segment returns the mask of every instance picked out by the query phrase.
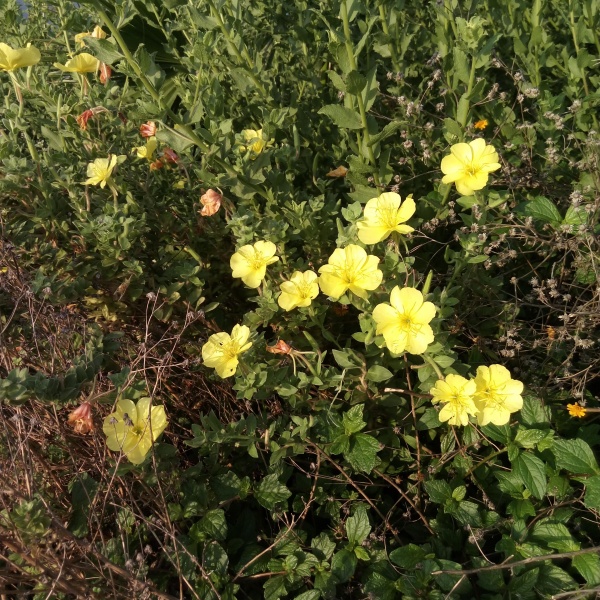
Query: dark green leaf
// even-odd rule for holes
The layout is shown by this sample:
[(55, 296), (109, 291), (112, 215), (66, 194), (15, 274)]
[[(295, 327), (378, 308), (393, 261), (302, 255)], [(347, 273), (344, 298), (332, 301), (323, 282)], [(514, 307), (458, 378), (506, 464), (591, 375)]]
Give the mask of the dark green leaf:
[(556, 461), (557, 467), (561, 468), (576, 474), (583, 474), (596, 475), (600, 473), (600, 470), (593, 452), (589, 445), (581, 439), (564, 440), (560, 439), (554, 441), (552, 448)]
[(513, 469), (519, 476), (528, 490), (538, 499), (543, 499), (546, 493), (547, 478), (545, 472), (545, 467), (543, 462), (532, 454), (526, 452), (522, 452), (513, 463)]
[(375, 438), (369, 435), (361, 433), (357, 433), (351, 437), (350, 450), (344, 454), (345, 458), (356, 471), (370, 473), (378, 462), (377, 454), (380, 449), (380, 444)]
[(319, 114), (323, 114), (331, 118), (338, 127), (349, 129), (361, 129), (363, 126), (360, 114), (348, 108), (338, 105), (327, 105), (318, 111)]

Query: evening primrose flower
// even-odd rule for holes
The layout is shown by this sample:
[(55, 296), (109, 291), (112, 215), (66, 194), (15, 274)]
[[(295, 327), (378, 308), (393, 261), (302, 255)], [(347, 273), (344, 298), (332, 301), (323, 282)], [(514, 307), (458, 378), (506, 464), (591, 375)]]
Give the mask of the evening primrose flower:
[(470, 142), (454, 144), (450, 149), (451, 154), (442, 158), (441, 169), (444, 174), (442, 180), (443, 184), (455, 183), (458, 193), (465, 196), (472, 195), (475, 190), (480, 190), (487, 184), (489, 173), (500, 168), (499, 157), (493, 146), (487, 145), (483, 139), (478, 138)]
[(231, 335), (227, 333), (222, 332), (211, 335), (202, 348), (202, 357), (205, 365), (216, 370), (217, 374), (222, 378), (226, 378), (235, 374), (239, 361), (238, 356), (249, 349), (252, 344), (248, 340), (251, 332), (247, 326), (239, 325), (234, 325)]
[(158, 140), (154, 137), (148, 137), (145, 146), (134, 147), (132, 151), (136, 153), (137, 158), (144, 159), (151, 161), (153, 160), (153, 155), (156, 150), (158, 145)]
[(117, 163), (117, 155), (109, 155), (107, 159), (99, 158), (88, 164), (87, 173), (88, 178), (85, 182), (86, 185), (99, 185), (103, 188), (109, 183), (113, 170)]
[(454, 374), (448, 374), (444, 380), (438, 380), (435, 385), (429, 392), (433, 395), (432, 404), (440, 403), (444, 404), (438, 416), (439, 420), (442, 422), (448, 421), (449, 425), (467, 425), (469, 421), (469, 415), (474, 415), (478, 412), (473, 399), (476, 391), (476, 383), (472, 380), (468, 380), (461, 376)]
[(477, 387), (474, 399), (478, 410), (477, 417), (479, 424), (483, 426), (488, 424), (501, 425), (508, 423), (511, 414), (521, 409), (523, 405), (522, 393), (524, 386), (522, 382), (512, 379), (509, 371), (503, 365), (495, 364), (488, 367), (484, 366), (478, 367), (475, 382)]
[(84, 37), (91, 37), (99, 39), (106, 39), (107, 35), (100, 26), (95, 26), (93, 32), (83, 32), (75, 35), (74, 39), (76, 44), (81, 48), (85, 46)]
[(393, 232), (404, 234), (410, 233), (415, 230), (407, 225), (402, 225), (415, 214), (416, 206), (411, 196), (407, 197), (401, 204), (401, 197), (396, 193), (390, 191), (368, 201), (364, 209), (364, 218), (357, 223), (359, 240), (365, 244), (375, 244), (385, 239)]
[(434, 340), (434, 335), (429, 323), (434, 318), (436, 311), (433, 303), (424, 301), (423, 293), (414, 288), (400, 288), (395, 285), (390, 296), (390, 304), (384, 303), (377, 305), (373, 311), (373, 318), (377, 324), (376, 333), (383, 334), (386, 345), (391, 352), (395, 354), (406, 352), (413, 354), (423, 354), (427, 348)]
[(278, 303), (280, 307), (287, 311), (291, 310), (298, 307), (305, 307), (309, 306), (314, 298), (316, 298), (319, 292), (319, 287), (317, 282), (318, 276), (312, 271), (308, 271), (304, 272), (296, 271), (292, 275), (289, 281), (280, 284), (281, 294), (278, 299)]
[(88, 53), (82, 53), (70, 59), (63, 65), (59, 63), (54, 63), (54, 66), (59, 69), (66, 72), (71, 72), (83, 74), (88, 73), (95, 73), (100, 68), (100, 61), (96, 58)]
[(211, 216), (217, 213), (220, 208), (223, 196), (219, 193), (213, 189), (209, 189), (200, 197), (200, 201), (203, 207), (200, 212), (201, 215), (206, 217)]
[(337, 248), (329, 258), (328, 263), (319, 269), (320, 276), (318, 282), (323, 293), (331, 298), (338, 299), (348, 290), (363, 299), (367, 299), (367, 292), (375, 289), (382, 283), (383, 273), (377, 267), (379, 260), (376, 256), (368, 255), (364, 249), (357, 245), (350, 244), (345, 248)]
[(113, 451), (120, 451), (134, 464), (142, 463), (149, 451), (153, 443), (161, 434), (167, 426), (166, 414), (163, 406), (151, 406), (151, 398), (141, 398), (136, 404), (130, 400), (118, 400), (116, 407), (116, 411), (106, 417), (103, 426), (104, 433), (107, 437), (107, 447)]
[(263, 139), (263, 129), (256, 130), (250, 129), (246, 129), (241, 132), (242, 141), (239, 145), (239, 151), (243, 153), (249, 150), (253, 158), (255, 158), (260, 154), (261, 154), (265, 147), (271, 144), (273, 140), (267, 141)]
[(36, 47), (29, 45), (25, 48), (18, 48), (14, 49), (5, 43), (0, 43), (0, 70), (5, 71), (13, 71), (17, 69), (32, 66), (36, 64), (40, 61), (41, 57), (40, 51)]
[(269, 241), (259, 241), (252, 245), (244, 245), (231, 257), (230, 264), (233, 278), (241, 278), (246, 285), (251, 288), (258, 288), (266, 275), (266, 267), (271, 264), (278, 261), (279, 257), (275, 256), (276, 248), (275, 244)]

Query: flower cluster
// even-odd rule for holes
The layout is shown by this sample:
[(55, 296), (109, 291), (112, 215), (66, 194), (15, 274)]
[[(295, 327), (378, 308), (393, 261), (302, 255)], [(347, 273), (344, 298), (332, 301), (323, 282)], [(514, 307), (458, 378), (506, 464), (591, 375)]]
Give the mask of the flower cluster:
[(496, 364), (478, 367), (475, 379), (468, 380), (458, 375), (450, 374), (443, 380), (438, 380), (435, 385), (430, 391), (433, 397), (432, 402), (444, 404), (438, 416), (441, 422), (447, 421), (450, 425), (468, 425), (470, 415), (476, 417), (478, 424), (482, 426), (489, 424), (504, 425), (509, 422), (510, 414), (520, 410), (523, 405), (522, 393), (524, 387), (522, 382), (512, 379), (510, 372), (504, 366)]

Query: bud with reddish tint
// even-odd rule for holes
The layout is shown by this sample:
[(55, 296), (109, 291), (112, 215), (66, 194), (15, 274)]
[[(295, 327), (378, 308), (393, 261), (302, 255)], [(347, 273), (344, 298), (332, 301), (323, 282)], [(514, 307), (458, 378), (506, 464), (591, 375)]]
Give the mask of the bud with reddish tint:
[(76, 118), (78, 124), (82, 130), (87, 130), (87, 124), (89, 120), (94, 114), (92, 110), (88, 109), (81, 114)]
[(157, 159), (150, 164), (150, 170), (158, 170), (162, 168), (163, 168), (164, 164), (162, 160), (161, 159)]
[(99, 77), (100, 81), (102, 84), (106, 84), (109, 79), (110, 79), (112, 74), (112, 70), (110, 66), (104, 63), (100, 63)]
[(178, 155), (170, 148), (166, 147), (163, 151), (162, 154), (164, 160), (171, 163), (177, 163), (179, 159)]
[(143, 138), (147, 138), (155, 136), (157, 129), (155, 122), (149, 121), (140, 126), (140, 133)]
[(289, 355), (292, 351), (292, 347), (282, 340), (278, 340), (278, 341), (275, 345), (270, 347), (268, 345), (266, 348), (267, 351), (274, 354), (284, 354)]
[(87, 433), (94, 430), (94, 426), (91, 414), (92, 405), (86, 401), (70, 413), (68, 417), (68, 422), (74, 429), (75, 433)]
[(200, 201), (203, 207), (199, 213), (203, 216), (211, 216), (215, 214), (220, 208), (222, 199), (222, 195), (215, 191), (216, 190), (209, 189), (201, 196)]

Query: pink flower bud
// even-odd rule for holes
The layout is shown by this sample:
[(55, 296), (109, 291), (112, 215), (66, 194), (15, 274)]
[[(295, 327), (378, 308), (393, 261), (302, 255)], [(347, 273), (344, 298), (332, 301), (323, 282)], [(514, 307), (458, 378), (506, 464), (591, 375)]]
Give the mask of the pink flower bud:
[(215, 191), (216, 190), (209, 189), (201, 196), (200, 201), (202, 203), (203, 207), (199, 213), (203, 216), (211, 216), (215, 214), (220, 208), (222, 199), (222, 195)]

